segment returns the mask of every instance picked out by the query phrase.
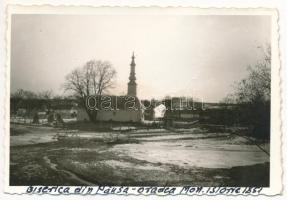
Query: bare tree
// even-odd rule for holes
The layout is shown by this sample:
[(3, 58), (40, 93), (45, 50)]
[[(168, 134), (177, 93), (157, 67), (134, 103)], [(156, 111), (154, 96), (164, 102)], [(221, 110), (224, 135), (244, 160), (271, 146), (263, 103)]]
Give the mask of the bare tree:
[(11, 94), (11, 98), (28, 99), (47, 99), (47, 100), (52, 98), (53, 97), (53, 93), (52, 90), (46, 90), (39, 92), (35, 92), (27, 90), (19, 89), (18, 90)]
[(20, 89), (18, 89), (18, 90), (11, 94), (11, 98), (26, 99), (37, 99), (38, 97), (38, 95), (34, 92), (26, 90)]
[(66, 76), (64, 87), (65, 91), (72, 91), (75, 96), (80, 100), (82, 105), (85, 109), (91, 121), (96, 121), (97, 111), (93, 111), (89, 110), (85, 104), (87, 97), (93, 95), (100, 96), (106, 93), (112, 87), (114, 83), (114, 79), (116, 75), (116, 71), (109, 62), (106, 61), (96, 60), (89, 61), (82, 67), (75, 69)]
[[(271, 87), (271, 49), (269, 45), (265, 50), (260, 47), (263, 51), (264, 55), (262, 60), (257, 63), (256, 65), (248, 67), (248, 76), (235, 84), (235, 92), (227, 97), (229, 101), (237, 103), (240, 107), (241, 115), (243, 119), (239, 119), (252, 126), (253, 126), (253, 132), (254, 136), (264, 139), (269, 139), (270, 133), (270, 109)], [(224, 102), (227, 102), (226, 98)]]
[(53, 95), (53, 94), (52, 90), (46, 90), (38, 93), (38, 98), (41, 99), (46, 99), (47, 100), (52, 99)]

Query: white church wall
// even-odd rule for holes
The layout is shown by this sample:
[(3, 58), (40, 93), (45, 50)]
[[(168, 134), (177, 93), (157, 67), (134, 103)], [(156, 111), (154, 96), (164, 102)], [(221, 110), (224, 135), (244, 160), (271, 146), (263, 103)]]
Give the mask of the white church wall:
[(127, 122), (140, 122), (141, 120), (142, 114), (141, 116), (141, 111), (127, 110), (108, 111), (104, 111), (100, 110), (102, 111), (98, 111), (97, 119), (100, 121), (110, 121)]
[[(97, 118), (97, 120), (102, 121), (108, 121), (127, 122), (140, 122), (142, 119), (142, 111), (138, 110), (137, 111), (131, 110), (126, 110), (108, 111), (110, 110), (105, 111), (101, 110), (102, 111), (98, 111)], [(89, 118), (85, 110), (83, 109), (79, 109), (77, 115), (77, 121), (82, 121), (89, 120)]]

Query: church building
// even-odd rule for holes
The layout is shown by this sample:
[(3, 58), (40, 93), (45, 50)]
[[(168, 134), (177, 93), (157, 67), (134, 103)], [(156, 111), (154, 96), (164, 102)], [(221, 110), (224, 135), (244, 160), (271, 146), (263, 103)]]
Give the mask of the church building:
[[(127, 91), (127, 95), (123, 96), (107, 96), (108, 99), (110, 99), (113, 109), (99, 109), (97, 115), (97, 120), (100, 121), (105, 121), (128, 122), (141, 122), (143, 119), (143, 111), (142, 106), (139, 99), (137, 97), (137, 88), (135, 68), (136, 64), (135, 63), (135, 57), (133, 52), (131, 59), (132, 57), (132, 60), (130, 66), (130, 72), (128, 86)], [(85, 121), (89, 120), (89, 118), (84, 108), (80, 108), (79, 110), (78, 108), (77, 119), (79, 121)]]

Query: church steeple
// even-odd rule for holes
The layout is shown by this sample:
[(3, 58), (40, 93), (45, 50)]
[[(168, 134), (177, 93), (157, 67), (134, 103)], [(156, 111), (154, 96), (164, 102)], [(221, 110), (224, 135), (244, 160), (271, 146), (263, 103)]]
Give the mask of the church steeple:
[(134, 58), (135, 60), (134, 51), (131, 58), (132, 58), (131, 66), (132, 65), (136, 66), (135, 65), (135, 63)]
[(131, 67), (130, 72), (129, 80), (128, 85), (128, 90), (127, 95), (130, 96), (136, 96), (137, 94), (137, 85), (135, 81), (136, 81), (135, 70), (136, 63), (135, 65), (135, 60), (134, 51), (131, 58), (132, 58), (132, 60), (130, 66)]

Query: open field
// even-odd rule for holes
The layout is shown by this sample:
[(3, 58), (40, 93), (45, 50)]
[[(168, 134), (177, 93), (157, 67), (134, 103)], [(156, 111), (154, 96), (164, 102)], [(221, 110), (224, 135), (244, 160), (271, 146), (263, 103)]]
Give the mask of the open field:
[[(75, 135), (71, 134), (64, 137), (59, 137), (60, 129), (49, 127), (22, 125), (12, 123), (10, 141), (10, 185), (132, 185), (137, 186), (168, 185), (181, 186), (185, 185), (202, 186), (269, 186), (269, 156), (251, 142), (242, 137), (226, 132), (213, 132), (200, 127), (185, 129), (170, 130), (162, 129), (149, 129), (123, 128), (119, 131), (116, 127), (109, 129), (93, 130), (93, 125), (88, 125), (85, 130), (80, 129)], [(260, 144), (264, 147), (268, 149), (268, 145)]]

